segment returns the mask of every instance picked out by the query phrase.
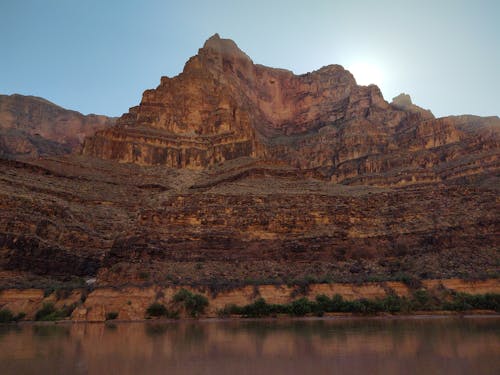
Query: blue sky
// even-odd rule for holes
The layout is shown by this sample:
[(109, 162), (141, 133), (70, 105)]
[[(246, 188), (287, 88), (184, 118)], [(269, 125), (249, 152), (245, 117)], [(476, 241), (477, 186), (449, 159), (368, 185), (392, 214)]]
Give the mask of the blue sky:
[(305, 73), (333, 63), (340, 64), (380, 86), (385, 98), (389, 100), (401, 92), (409, 93), (415, 103), (430, 109), (438, 116), (467, 113), (482, 115), (500, 115), (500, 1), (494, 0), (345, 1), (307, 0), (246, 1), (230, 0), (195, 1), (123, 0), (0, 0), (0, 94), (17, 93), (42, 96), (64, 107), (87, 113), (119, 115), (138, 103), (145, 89), (156, 87), (162, 75), (174, 76), (180, 72), (188, 58), (196, 53), (206, 39), (217, 32), (223, 37), (233, 39), (256, 63), (289, 69), (297, 73)]

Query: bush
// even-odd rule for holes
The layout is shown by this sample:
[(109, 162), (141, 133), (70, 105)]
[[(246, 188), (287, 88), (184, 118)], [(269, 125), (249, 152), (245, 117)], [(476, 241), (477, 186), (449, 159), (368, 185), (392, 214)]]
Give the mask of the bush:
[(208, 299), (204, 296), (200, 294), (194, 294), (189, 291), (185, 289), (182, 289), (173, 296), (173, 301), (177, 303), (183, 303), (186, 310), (192, 317), (197, 317), (205, 312), (205, 310), (208, 305)]
[(272, 306), (267, 303), (263, 298), (259, 298), (254, 302), (240, 308), (239, 312), (234, 311), (234, 313), (243, 315), (243, 316), (252, 318), (259, 317), (266, 317), (271, 315), (273, 311)]
[(384, 311), (392, 313), (403, 311), (408, 311), (409, 307), (408, 303), (405, 298), (402, 298), (394, 294), (391, 294), (382, 299), (381, 302), (382, 311)]
[(14, 316), (12, 312), (10, 310), (6, 309), (2, 309), (1, 311), (0, 309), (0, 323), (8, 323), (14, 321)]
[(280, 313), (285, 313), (294, 316), (304, 316), (310, 314), (321, 316), (326, 312), (348, 312), (364, 314), (374, 314), (380, 312), (389, 312), (393, 313), (401, 311), (407, 311), (409, 308), (409, 303), (406, 298), (402, 298), (396, 295), (389, 295), (382, 299), (369, 300), (367, 299), (361, 299), (353, 301), (345, 301), (342, 296), (337, 294), (330, 298), (323, 294), (317, 296), (315, 301), (310, 301), (306, 298), (301, 298), (285, 305), (277, 305), (269, 304), (262, 298), (255, 301), (254, 303), (241, 307), (234, 305), (228, 305), (219, 311), (219, 316), (240, 315), (247, 317), (265, 317)]
[(232, 315), (242, 315), (242, 307), (240, 307), (234, 304), (229, 304), (224, 306), (224, 308), (218, 310), (217, 313), (218, 317), (223, 318), (228, 317)]
[(500, 313), (500, 294), (489, 293), (482, 295), (473, 295), (469, 297), (471, 303), (475, 308), (480, 309), (488, 309), (493, 310)]
[(155, 317), (167, 316), (168, 312), (165, 306), (164, 305), (157, 302), (154, 302), (156, 303), (152, 303), (147, 309), (146, 312), (148, 316)]
[(43, 307), (35, 313), (35, 320), (55, 320), (53, 319), (45, 319), (49, 317), (52, 318), (55, 312), (55, 308), (53, 304), (54, 303), (44, 303)]
[(19, 312), (17, 316), (14, 317), (14, 321), (17, 321), (15, 322), (22, 320), (26, 317), (26, 313), (24, 312)]
[(10, 310), (6, 309), (1, 309), (0, 312), (0, 323), (4, 323), (17, 322), (23, 319), (27, 315), (23, 312), (21, 312), (16, 315), (13, 314)]
[(351, 307), (349, 302), (345, 301), (341, 295), (335, 294), (331, 299), (325, 295), (317, 295), (316, 300), (317, 310), (321, 310), (325, 312), (346, 312), (351, 311), (352, 307)]
[(472, 295), (464, 293), (457, 293), (453, 295), (453, 300), (444, 304), (444, 309), (456, 311), (465, 311), (473, 309), (478, 309), (493, 310), (500, 313), (500, 294), (494, 294), (490, 293), (481, 295)]
[[(453, 293), (451, 301), (446, 302), (430, 294), (425, 290), (416, 290), (410, 299), (393, 294), (389, 294), (383, 298), (371, 299), (360, 299), (352, 301), (345, 301), (341, 295), (337, 294), (330, 298), (324, 294), (316, 296), (315, 301), (310, 301), (306, 298), (301, 298), (290, 303), (281, 305), (267, 303), (264, 299), (260, 298), (245, 306), (229, 305), (218, 311), (219, 317), (226, 317), (232, 315), (240, 315), (247, 318), (258, 318), (272, 316), (277, 314), (284, 313), (294, 316), (304, 316), (309, 314), (322, 315), (326, 312), (349, 312), (361, 314), (374, 314), (382, 312), (396, 313), (401, 312), (410, 312), (416, 310), (443, 310), (464, 311), (472, 309), (485, 309), (500, 312), (500, 294), (471, 295), (462, 293)], [(178, 302), (183, 302), (194, 296), (188, 290), (181, 290), (173, 299)]]
[(178, 319), (179, 315), (178, 311), (169, 311), (164, 305), (157, 302), (153, 302), (147, 309), (146, 312), (148, 317), (163, 317), (171, 319)]
[(289, 312), (290, 315), (295, 316), (304, 316), (312, 312), (315, 304), (311, 302), (306, 298), (301, 298), (299, 299), (294, 301), (290, 304), (288, 308)]
[(106, 313), (106, 320), (115, 320), (118, 316), (118, 312), (108, 312), (110, 313)]
[(432, 297), (427, 290), (421, 289), (413, 292), (413, 297), (411, 302), (412, 304), (412, 310), (418, 310), (429, 311), (438, 309), (440, 306), (434, 302)]
[(316, 310), (318, 311), (322, 311), (324, 312), (329, 311), (331, 302), (330, 298), (323, 294), (316, 296)]
[(50, 303), (44, 303), (42, 308), (36, 312), (35, 316), (35, 320), (40, 321), (54, 321), (63, 319), (71, 315), (77, 304), (74, 303), (68, 306), (63, 306), (60, 310), (55, 308), (54, 303), (48, 302)]

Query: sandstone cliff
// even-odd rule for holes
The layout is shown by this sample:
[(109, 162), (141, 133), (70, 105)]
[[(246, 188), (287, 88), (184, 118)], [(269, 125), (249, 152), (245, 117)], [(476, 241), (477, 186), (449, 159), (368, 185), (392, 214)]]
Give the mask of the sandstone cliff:
[(176, 168), (204, 169), (226, 161), (245, 157), (257, 160), (294, 167), (337, 183), (389, 185), (432, 180), (436, 181), (473, 174), (485, 168), (498, 168), (497, 158), (490, 159), (499, 145), (500, 118), (490, 118), (490, 127), (497, 130), (488, 134), (479, 131), (477, 126), (464, 127), (469, 121), (452, 117), (435, 119), (431, 112), (414, 105), (409, 97), (401, 94), (390, 104), (385, 101), (378, 87), (357, 85), (354, 77), (339, 65), (331, 65), (303, 75), (295, 75), (289, 71), (257, 65), (230, 40), (222, 39), (216, 33), (186, 64), (183, 72), (175, 78), (163, 77), (157, 89), (145, 91), (140, 105), (132, 108), (118, 120), (117, 126), (103, 131), (86, 140), (83, 150), (84, 154), (103, 158), (146, 165), (164, 165)]
[(157, 89), (145, 91), (141, 104), (119, 118), (116, 126), (102, 130), (85, 140), (83, 155), (60, 156), (27, 162), (0, 161), (0, 286), (37, 286), (48, 278), (96, 277), (98, 287), (137, 284), (226, 286), (248, 284), (278, 284), (309, 281), (358, 281), (374, 279), (498, 277), (499, 185), (500, 119), (462, 116), (437, 119), (403, 97), (388, 104), (376, 86), (358, 86), (352, 74), (335, 64), (304, 75), (254, 64), (233, 42), (215, 35), (189, 60), (180, 76), (163, 79)]
[(62, 108), (42, 98), (15, 94), (9, 96), (0, 94), (0, 157), (17, 159), (22, 158), (32, 158), (47, 155), (59, 155), (68, 153), (79, 149), (85, 137), (93, 135), (95, 131), (103, 129), (114, 124), (114, 119), (98, 115), (89, 115), (85, 116), (80, 113)]
[(431, 111), (422, 108), (414, 104), (409, 94), (402, 93), (392, 99), (391, 105), (396, 108), (407, 111), (419, 114), (424, 119), (433, 119), (434, 117)]

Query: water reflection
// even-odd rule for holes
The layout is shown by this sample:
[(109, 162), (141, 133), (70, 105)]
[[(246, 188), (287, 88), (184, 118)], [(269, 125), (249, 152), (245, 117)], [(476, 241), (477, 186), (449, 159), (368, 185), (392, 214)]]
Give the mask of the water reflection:
[(500, 374), (500, 318), (433, 318), (429, 319), (356, 319), (276, 321), (245, 321), (165, 323), (132, 323), (0, 326), (0, 367), (2, 374), (236, 374), (479, 374)]

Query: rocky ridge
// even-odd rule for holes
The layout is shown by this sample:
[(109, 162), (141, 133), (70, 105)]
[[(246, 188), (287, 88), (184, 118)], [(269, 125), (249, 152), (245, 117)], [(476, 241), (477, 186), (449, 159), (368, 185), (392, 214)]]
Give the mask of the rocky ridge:
[[(388, 104), (377, 86), (359, 86), (352, 75), (339, 65), (329, 65), (311, 73), (296, 75), (289, 71), (257, 65), (230, 40), (222, 39), (216, 34), (187, 62), (182, 74), (173, 78), (163, 77), (158, 88), (145, 91), (140, 105), (132, 108), (118, 120), (117, 126), (100, 132), (86, 140), (82, 153), (101, 158), (148, 165), (164, 165), (176, 168), (205, 169), (230, 160), (243, 158), (296, 168), (309, 174), (339, 183), (390, 185), (402, 183), (447, 179), (477, 172), (477, 168), (498, 168), (498, 162), (483, 155), (498, 152), (500, 122), (498, 118), (476, 118), (477, 127), (466, 126), (469, 122), (453, 117), (435, 119), (431, 112), (414, 105), (408, 96), (401, 95)], [(485, 127), (492, 129), (488, 135), (478, 130)], [(453, 168), (451, 174), (442, 171), (451, 164)], [(409, 180), (400, 179), (401, 171)]]
[(115, 119), (100, 115), (93, 114), (85, 116), (78, 112), (65, 109), (42, 98), (14, 94), (12, 95), (0, 95), (0, 157), (14, 159), (26, 159), (44, 156), (62, 155), (75, 151), (79, 151), (85, 137), (92, 135), (96, 131), (114, 125)]

